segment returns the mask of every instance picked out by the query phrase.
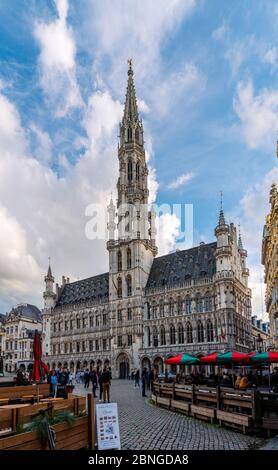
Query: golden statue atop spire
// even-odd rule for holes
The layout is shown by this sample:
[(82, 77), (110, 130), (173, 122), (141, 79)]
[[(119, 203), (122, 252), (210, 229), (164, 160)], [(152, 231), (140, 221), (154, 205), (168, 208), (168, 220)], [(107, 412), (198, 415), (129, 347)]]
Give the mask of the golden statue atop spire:
[(127, 61), (128, 64), (130, 69), (132, 68), (132, 58), (129, 58)]

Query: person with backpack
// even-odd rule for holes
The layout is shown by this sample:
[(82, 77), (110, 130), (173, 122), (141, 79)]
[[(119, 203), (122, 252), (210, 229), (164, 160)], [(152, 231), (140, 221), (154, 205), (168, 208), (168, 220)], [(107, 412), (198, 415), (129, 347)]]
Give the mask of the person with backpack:
[(102, 375), (103, 393), (103, 402), (105, 403), (107, 399), (108, 404), (110, 401), (110, 389), (111, 377), (111, 373), (107, 368), (105, 365)]

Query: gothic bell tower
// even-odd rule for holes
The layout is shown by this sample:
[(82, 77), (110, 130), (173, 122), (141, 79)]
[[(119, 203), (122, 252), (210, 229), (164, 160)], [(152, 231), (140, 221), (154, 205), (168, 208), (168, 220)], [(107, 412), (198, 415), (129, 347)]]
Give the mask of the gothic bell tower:
[(107, 246), (109, 253), (110, 291), (110, 300), (138, 295), (143, 293), (149, 274), (153, 259), (157, 252), (155, 244), (155, 217), (152, 211), (148, 211), (148, 171), (145, 154), (143, 126), (142, 121), (139, 117), (133, 75), (131, 58), (128, 62), (128, 77), (123, 118), (120, 124), (120, 140), (118, 148), (119, 170), (119, 176), (117, 184), (117, 202), (115, 207), (112, 198), (108, 207), (108, 227), (109, 239)]
[(155, 244), (155, 215), (148, 207), (148, 170), (145, 157), (143, 124), (139, 117), (133, 75), (132, 63), (131, 58), (128, 62), (128, 76), (123, 117), (120, 126), (118, 151), (119, 169), (119, 175), (117, 183), (117, 200), (115, 206), (112, 197), (108, 208), (108, 229), (109, 239), (107, 243), (107, 247), (109, 254), (109, 298), (111, 305), (112, 330), (111, 334), (114, 338), (115, 366), (118, 372), (122, 366), (116, 361), (119, 355), (129, 362), (129, 367), (138, 367), (138, 350), (142, 345), (143, 328), (142, 324), (143, 316), (143, 300), (144, 292), (154, 257), (158, 253)]

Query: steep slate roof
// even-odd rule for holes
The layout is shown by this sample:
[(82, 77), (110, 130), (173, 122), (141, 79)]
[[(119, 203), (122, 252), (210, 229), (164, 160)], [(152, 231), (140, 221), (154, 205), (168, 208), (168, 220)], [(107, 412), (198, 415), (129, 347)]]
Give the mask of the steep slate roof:
[(146, 289), (150, 289), (162, 287), (168, 285), (181, 283), (187, 280), (205, 277), (211, 277), (215, 272), (216, 265), (215, 260), (215, 256), (216, 242), (206, 244), (201, 244), (198, 246), (191, 249), (179, 251), (163, 256), (154, 259), (147, 284)]
[(7, 316), (7, 320), (12, 320), (12, 317), (23, 317), (28, 318), (32, 320), (40, 322), (42, 321), (41, 312), (36, 306), (29, 304), (19, 304), (19, 305), (15, 307), (9, 312)]
[(103, 273), (105, 274), (98, 275), (82, 280), (71, 283), (65, 284), (64, 288), (58, 301), (56, 305), (58, 306), (89, 301), (108, 301), (109, 295), (109, 273)]

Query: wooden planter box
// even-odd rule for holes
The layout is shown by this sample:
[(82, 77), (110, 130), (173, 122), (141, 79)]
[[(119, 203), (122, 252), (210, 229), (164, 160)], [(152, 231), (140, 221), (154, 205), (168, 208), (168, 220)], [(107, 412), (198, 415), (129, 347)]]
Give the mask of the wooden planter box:
[(164, 406), (168, 408), (170, 408), (171, 402), (172, 401), (168, 398), (161, 397), (157, 396), (157, 405)]
[(176, 400), (171, 400), (171, 408), (175, 410), (176, 411), (178, 411), (186, 413), (188, 415), (190, 411), (190, 403), (182, 401)]
[(190, 410), (194, 418), (197, 417), (201, 417), (199, 418), (208, 420), (210, 420), (212, 423), (215, 417), (215, 409), (213, 408), (209, 408), (195, 405), (191, 405)]
[(223, 421), (225, 423), (233, 426), (233, 427), (237, 426), (242, 428), (243, 430), (244, 435), (245, 433), (247, 428), (251, 427), (252, 423), (252, 417), (247, 415), (243, 415), (238, 413), (231, 413), (219, 410), (217, 410), (217, 414), (216, 415), (220, 425), (221, 425)]
[[(56, 445), (55, 449), (72, 450), (85, 449), (88, 445), (88, 418), (86, 415), (85, 417), (77, 418), (75, 422), (71, 425), (63, 423), (53, 426), (56, 434)], [(27, 432), (25, 433), (19, 434), (0, 439), (0, 450), (43, 450), (41, 442), (36, 432)]]

